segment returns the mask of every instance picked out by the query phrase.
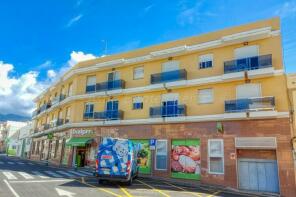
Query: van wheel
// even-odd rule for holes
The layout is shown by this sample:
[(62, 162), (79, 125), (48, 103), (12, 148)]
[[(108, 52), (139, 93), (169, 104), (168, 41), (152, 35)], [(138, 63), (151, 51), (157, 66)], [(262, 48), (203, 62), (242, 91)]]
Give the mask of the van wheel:
[(127, 183), (128, 186), (131, 186), (133, 181), (133, 177), (130, 177), (130, 179)]
[(101, 179), (99, 179), (98, 182), (99, 184), (103, 184), (104, 181)]

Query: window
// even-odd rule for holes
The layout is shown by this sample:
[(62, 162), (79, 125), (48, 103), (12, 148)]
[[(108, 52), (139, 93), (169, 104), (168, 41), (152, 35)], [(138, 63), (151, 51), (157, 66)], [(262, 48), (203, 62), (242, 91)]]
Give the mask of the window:
[(144, 68), (142, 67), (136, 67), (138, 68), (134, 68), (133, 75), (134, 79), (140, 79), (144, 78)]
[(211, 88), (207, 89), (204, 89), (198, 90), (198, 102), (201, 104), (212, 103), (213, 101), (213, 89)]
[(254, 97), (261, 97), (261, 85), (259, 84), (245, 84), (237, 86), (236, 91), (236, 95), (237, 99), (242, 99)]
[(199, 67), (200, 69), (211, 68), (213, 65), (213, 55), (211, 54), (207, 54), (205, 55), (199, 56)]
[(156, 147), (155, 161), (155, 165), (157, 170), (166, 170), (167, 168), (167, 151), (168, 153), (167, 146), (167, 140), (157, 140)]
[(74, 84), (70, 83), (68, 89), (68, 96), (72, 96), (73, 94), (73, 85)]
[(66, 123), (70, 122), (71, 116), (70, 117), (71, 110), (69, 106), (66, 110), (66, 118), (65, 123)]
[(138, 97), (133, 97), (133, 109), (143, 109), (143, 97), (142, 97), (136, 96)]
[(209, 139), (208, 142), (208, 165), (209, 173), (214, 174), (224, 174), (224, 150), (223, 139)]
[(108, 79), (106, 80), (111, 81), (119, 80), (120, 79), (120, 75), (119, 72), (115, 71), (114, 72), (108, 73)]
[(86, 103), (85, 105), (84, 118), (92, 118), (93, 116), (93, 114), (94, 104), (90, 103)]

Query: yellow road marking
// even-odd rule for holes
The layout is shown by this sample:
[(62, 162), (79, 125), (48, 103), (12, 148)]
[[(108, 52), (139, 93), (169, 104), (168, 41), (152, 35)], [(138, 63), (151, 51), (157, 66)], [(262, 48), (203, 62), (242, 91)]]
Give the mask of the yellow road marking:
[(106, 189), (100, 188), (96, 186), (89, 184), (85, 182), (80, 181), (76, 179), (74, 180), (82, 184), (84, 184), (91, 187), (96, 188), (101, 191), (105, 192), (117, 197), (122, 197), (122, 196), (115, 193)]
[(134, 197), (127, 191), (128, 190), (124, 188), (119, 185), (118, 185), (121, 190), (127, 195), (125, 196), (132, 197)]
[(163, 195), (167, 197), (171, 197), (169, 195), (158, 189), (157, 189), (150, 185), (142, 181), (138, 180), (137, 181), (145, 185), (153, 190), (158, 192)]
[(222, 191), (217, 191), (212, 194), (207, 196), (207, 197), (211, 197), (215, 196), (215, 195), (220, 193)]
[(183, 188), (172, 184), (167, 182), (165, 182), (166, 184), (181, 190), (185, 193), (187, 193), (198, 197), (202, 197), (201, 193), (198, 192), (194, 193), (196, 192), (191, 192), (186, 190)]

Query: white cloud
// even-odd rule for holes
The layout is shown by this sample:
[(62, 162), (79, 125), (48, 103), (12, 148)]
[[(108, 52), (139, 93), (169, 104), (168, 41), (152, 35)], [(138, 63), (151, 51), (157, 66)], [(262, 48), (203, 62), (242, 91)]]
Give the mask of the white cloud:
[(32, 99), (38, 95), (47, 85), (45, 82), (37, 82), (38, 72), (31, 71), (23, 74), (18, 78), (14, 77), (10, 77), (9, 74), (13, 72), (14, 68), (12, 64), (7, 64), (0, 60), (0, 112), (3, 114), (10, 114), (10, 113), (28, 116), (30, 116), (33, 108), (34, 108), (34, 104)]
[(48, 70), (47, 73), (47, 77), (50, 79), (55, 78), (57, 74), (54, 70), (50, 69), (52, 70)]
[(30, 71), (25, 73), (18, 77), (10, 76), (14, 71), (14, 66), (11, 64), (5, 63), (2, 61), (0, 61), (0, 114), (17, 114), (27, 116), (31, 116), (32, 111), (35, 107), (33, 100), (35, 98), (49, 86), (53, 82), (57, 80), (63, 74), (77, 63), (83, 61), (96, 58), (91, 54), (86, 54), (80, 51), (73, 51), (70, 55), (70, 59), (60, 69), (56, 71), (52, 69), (47, 70), (47, 79), (42, 80), (38, 80), (39, 72), (34, 71)]
[(275, 11), (275, 15), (281, 16), (283, 18), (292, 17), (296, 16), (296, 2), (294, 1), (288, 1), (286, 2)]
[(66, 26), (66, 27), (70, 27), (81, 19), (83, 16), (84, 15), (80, 14), (70, 19)]
[(52, 66), (52, 62), (49, 60), (46, 61), (38, 66), (37, 68), (38, 70), (42, 69), (46, 69), (51, 67)]
[(189, 6), (187, 1), (180, 1), (180, 5), (179, 3), (180, 8), (180, 12), (178, 16), (177, 15), (177, 20), (178, 24), (182, 26), (195, 24), (197, 23), (205, 17), (212, 17), (217, 16), (217, 14), (208, 10), (203, 8), (205, 1), (201, 0), (197, 0), (193, 5)]

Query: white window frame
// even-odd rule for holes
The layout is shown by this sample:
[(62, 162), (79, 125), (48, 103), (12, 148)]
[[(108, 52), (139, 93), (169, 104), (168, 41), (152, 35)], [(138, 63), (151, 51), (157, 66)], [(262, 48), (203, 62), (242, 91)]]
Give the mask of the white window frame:
[[(156, 142), (155, 153), (155, 157), (154, 162), (155, 170), (163, 171), (167, 171), (168, 167), (168, 155), (169, 157), (168, 150), (168, 140), (164, 139), (157, 139)], [(160, 141), (166, 142), (166, 169), (161, 169), (157, 168), (157, 151), (158, 153), (157, 148), (157, 143)]]
[[(213, 54), (203, 54), (205, 55), (201, 55), (199, 56), (198, 67), (200, 69), (205, 69), (212, 68), (214, 67)], [(210, 67), (200, 68), (200, 63), (205, 62), (207, 62), (210, 61), (212, 62), (212, 66)]]
[[(208, 173), (211, 174), (224, 174), (225, 172), (224, 155), (224, 140), (222, 139), (208, 139)], [(210, 166), (210, 159), (211, 157), (216, 158), (222, 158), (222, 160), (223, 168), (222, 166), (223, 172), (212, 172)], [(220, 142), (222, 147), (222, 151), (221, 155), (217, 154), (211, 155), (211, 148), (210, 146), (211, 142)]]
[[(135, 80), (139, 79), (143, 79), (144, 77), (144, 67), (142, 66), (138, 67), (135, 67), (133, 70), (133, 79)], [(141, 74), (138, 73), (141, 71)], [(138, 76), (139, 75), (141, 76)]]
[[(214, 102), (214, 92), (213, 88), (207, 88), (203, 89), (199, 89), (198, 92), (198, 104), (210, 104)], [(208, 91), (210, 90), (211, 92), (211, 97), (210, 101), (209, 99), (205, 101), (202, 101), (201, 96), (201, 94), (205, 94), (201, 92), (204, 91)]]

